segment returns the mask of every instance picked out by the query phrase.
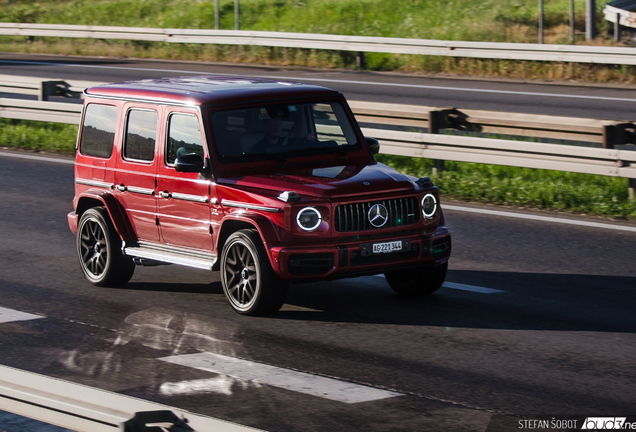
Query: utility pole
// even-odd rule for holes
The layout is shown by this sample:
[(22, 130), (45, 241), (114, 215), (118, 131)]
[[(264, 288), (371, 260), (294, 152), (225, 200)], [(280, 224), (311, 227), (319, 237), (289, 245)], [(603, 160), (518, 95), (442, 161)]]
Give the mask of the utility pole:
[(575, 17), (574, 4), (574, 0), (570, 0), (570, 28), (571, 44), (575, 44), (576, 40), (575, 39)]
[(543, 0), (539, 0), (539, 44), (543, 44), (544, 42), (544, 17), (543, 4)]
[(215, 29), (220, 29), (220, 17), (219, 4), (219, 0), (215, 0)]
[(595, 39), (597, 35), (596, 20), (596, 9), (595, 0), (586, 0), (586, 40), (591, 40)]
[(239, 0), (236, 0), (234, 1), (235, 5), (235, 30), (239, 30), (240, 28), (239, 9)]

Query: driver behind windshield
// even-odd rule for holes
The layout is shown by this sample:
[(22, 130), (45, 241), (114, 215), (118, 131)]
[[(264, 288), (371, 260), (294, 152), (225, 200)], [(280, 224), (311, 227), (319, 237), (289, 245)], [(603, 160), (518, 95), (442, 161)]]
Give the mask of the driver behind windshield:
[[(266, 152), (268, 148), (287, 145), (290, 138), (289, 133), (286, 137), (282, 135), (283, 126), (282, 117), (275, 116), (273, 117), (268, 117), (265, 121), (265, 135), (260, 141), (256, 143), (252, 150), (255, 153), (261, 153)], [(306, 140), (311, 142), (315, 141), (315, 136), (309, 132), (306, 136)]]

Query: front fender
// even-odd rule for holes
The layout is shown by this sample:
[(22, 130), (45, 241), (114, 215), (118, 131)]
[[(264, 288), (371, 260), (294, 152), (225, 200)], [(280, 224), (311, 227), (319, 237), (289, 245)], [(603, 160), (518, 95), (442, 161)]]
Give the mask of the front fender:
[(275, 244), (281, 241), (279, 233), (279, 229), (270, 219), (263, 215), (256, 213), (242, 212), (238, 214), (231, 214), (225, 217), (221, 223), (220, 233), (217, 238), (215, 248), (220, 253), (227, 239), (232, 233), (242, 229), (247, 229), (252, 228), (257, 230), (261, 239), (263, 242), (269, 258), (271, 262), (275, 262), (271, 254), (268, 244)]

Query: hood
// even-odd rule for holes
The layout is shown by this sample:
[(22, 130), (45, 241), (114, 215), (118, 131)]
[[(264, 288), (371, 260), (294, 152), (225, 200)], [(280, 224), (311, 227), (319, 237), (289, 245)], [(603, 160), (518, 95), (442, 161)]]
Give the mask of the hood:
[(317, 167), (289, 167), (283, 172), (256, 173), (238, 178), (219, 178), (216, 183), (241, 187), (262, 189), (278, 193), (286, 191), (294, 191), (303, 196), (322, 198), (361, 196), (372, 194), (409, 191), (415, 189), (414, 185), (406, 176), (383, 164), (378, 164), (360, 166), (352, 165)]

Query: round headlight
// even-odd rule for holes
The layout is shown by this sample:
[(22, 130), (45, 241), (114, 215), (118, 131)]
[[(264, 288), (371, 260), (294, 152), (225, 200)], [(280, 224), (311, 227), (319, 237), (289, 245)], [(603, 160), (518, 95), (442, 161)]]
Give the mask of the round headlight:
[(316, 229), (321, 224), (322, 220), (321, 215), (319, 211), (312, 207), (306, 207), (299, 212), (297, 216), (297, 223), (300, 228), (306, 231), (312, 231)]
[(425, 218), (429, 218), (433, 217), (437, 209), (437, 205), (436, 198), (431, 194), (426, 194), (422, 199), (421, 203), (422, 205), (422, 212)]

